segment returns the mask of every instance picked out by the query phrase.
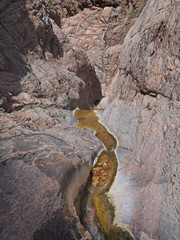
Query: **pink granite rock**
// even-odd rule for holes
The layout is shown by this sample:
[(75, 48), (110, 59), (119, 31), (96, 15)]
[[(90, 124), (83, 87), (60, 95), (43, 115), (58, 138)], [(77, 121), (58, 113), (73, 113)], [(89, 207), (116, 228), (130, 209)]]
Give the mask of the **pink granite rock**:
[(117, 153), (119, 160), (119, 170), (114, 184), (110, 192), (114, 198), (116, 209), (115, 223), (119, 224), (123, 224), (131, 229), (138, 240), (143, 238), (141, 232), (153, 239), (162, 239), (164, 240), (180, 238), (180, 217), (179, 213), (180, 199), (179, 169), (180, 149), (179, 141), (180, 137), (180, 94), (179, 76), (180, 76), (179, 54), (180, 18), (179, 20), (180, 8), (178, 1), (158, 1), (150, 0), (140, 16), (128, 33), (121, 48), (118, 66), (118, 72), (113, 80), (112, 87), (110, 91), (109, 103), (101, 119), (118, 139), (118, 146)]
[(63, 109), (88, 108), (101, 99), (101, 88), (104, 95), (109, 95), (108, 102), (104, 98), (102, 105), (106, 108), (101, 119), (118, 139), (117, 153), (119, 164), (117, 176), (110, 192), (113, 197), (116, 211), (114, 223), (128, 227), (138, 240), (169, 240), (179, 239), (179, 213), (180, 199), (179, 195), (180, 123), (180, 89), (179, 22), (180, 9), (178, 0), (149, 0), (144, 10), (142, 11), (146, 1), (136, 0), (108, 1), (84, 0), (58, 0), (48, 1), (44, 0), (8, 1), (2, 0), (0, 4), (0, 157), (0, 190), (1, 200), (0, 219), (0, 239), (32, 239), (36, 240), (63, 239), (91, 239), (89, 233), (81, 226), (73, 205), (74, 199), (82, 183), (88, 175), (92, 162), (101, 145), (90, 131), (75, 129), (76, 122), (71, 112)]

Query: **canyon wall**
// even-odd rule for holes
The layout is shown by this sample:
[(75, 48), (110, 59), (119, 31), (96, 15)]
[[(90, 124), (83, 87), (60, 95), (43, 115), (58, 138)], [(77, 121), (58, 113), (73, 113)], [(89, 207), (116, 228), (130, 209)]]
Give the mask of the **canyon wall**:
[[(80, 224), (72, 204), (80, 186), (87, 178), (93, 162), (101, 144), (90, 131), (84, 131), (76, 129), (76, 121), (70, 109), (79, 108), (88, 108), (97, 100), (101, 100), (101, 86), (94, 69), (89, 60), (85, 51), (72, 45), (66, 35), (61, 28), (61, 17), (77, 13), (80, 9), (75, 5), (64, 2), (65, 6), (59, 1), (50, 2), (46, 1), (1, 1), (0, 6), (0, 203), (0, 239), (27, 239), (78, 239), (89, 236)], [(75, 184), (72, 191), (70, 191), (72, 182)], [(87, 174), (84, 174), (81, 169)]]
[(37, 240), (56, 239), (91, 239), (89, 233), (82, 227), (74, 209), (73, 202), (81, 184), (87, 177), (96, 155), (102, 147), (99, 141), (89, 130), (76, 129), (76, 121), (71, 110), (77, 108), (89, 108), (104, 96), (109, 95), (99, 104), (105, 106), (105, 110), (101, 116), (101, 120), (118, 139), (117, 155), (119, 162), (117, 177), (110, 191), (116, 207), (114, 223), (129, 228), (134, 235), (135, 239), (144, 240), (152, 239), (169, 240), (179, 239), (180, 219), (179, 221), (180, 203), (179, 163), (180, 155), (179, 145), (180, 107), (180, 48), (180, 4), (179, 0), (79, 0), (55, 0), (51, 1), (45, 0), (2, 0), (0, 4), (0, 173), (0, 206), (0, 239), (33, 239)]
[(126, 36), (120, 52), (118, 64), (118, 71), (113, 80), (106, 109), (101, 117), (101, 121), (107, 125), (109, 129), (118, 139), (118, 148), (117, 153), (119, 161), (119, 168), (115, 183), (110, 191), (114, 198), (116, 209), (115, 223), (119, 224), (123, 224), (131, 229), (137, 238), (158, 239), (167, 240), (180, 238), (180, 220), (179, 222), (180, 190), (179, 176), (180, 170), (179, 166), (180, 154), (180, 52), (179, 46), (180, 40), (180, 2), (166, 0), (161, 1), (149, 0), (142, 13)]

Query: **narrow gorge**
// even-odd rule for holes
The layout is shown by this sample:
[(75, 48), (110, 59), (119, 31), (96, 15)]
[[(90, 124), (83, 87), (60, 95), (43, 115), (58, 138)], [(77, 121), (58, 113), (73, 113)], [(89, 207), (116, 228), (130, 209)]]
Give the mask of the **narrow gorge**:
[(180, 240), (180, 94), (180, 0), (25, 0), (0, 0), (0, 239), (5, 240), (164, 240)]
[(88, 179), (84, 187), (82, 188), (76, 201), (76, 209), (82, 223), (89, 231), (93, 237), (93, 239), (120, 239), (124, 240), (125, 239), (130, 240), (134, 238), (125, 228), (121, 227), (117, 227), (113, 226), (114, 214), (114, 209), (113, 202), (111, 202), (110, 198), (107, 194), (114, 181), (116, 174), (118, 166), (117, 158), (115, 151), (117, 146), (117, 142), (114, 136), (108, 132), (106, 128), (101, 124), (93, 109), (89, 110), (76, 110), (75, 115), (78, 120), (78, 127), (84, 129), (88, 128), (94, 130), (96, 136), (100, 139), (103, 144), (105, 148), (99, 155), (96, 162), (91, 171)]

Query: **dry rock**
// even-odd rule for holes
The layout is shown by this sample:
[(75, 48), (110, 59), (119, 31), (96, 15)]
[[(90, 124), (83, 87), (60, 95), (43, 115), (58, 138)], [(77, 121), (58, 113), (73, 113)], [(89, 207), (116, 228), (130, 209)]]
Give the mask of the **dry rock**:
[[(80, 167), (85, 166), (89, 170), (100, 144), (93, 134), (80, 130), (75, 127), (76, 122), (71, 112), (54, 108), (50, 108), (47, 110), (35, 106), (33, 109), (29, 108), (8, 114), (4, 113), (0, 113), (0, 166), (1, 177), (0, 184), (1, 205), (0, 220), (1, 229), (0, 236), (1, 239), (52, 239), (60, 238), (65, 239), (78, 239), (82, 238), (78, 225), (78, 220), (74, 214), (74, 209), (68, 205), (69, 201), (73, 201), (73, 195), (70, 195), (68, 199), (66, 198), (69, 184), (75, 182), (74, 177), (77, 170), (81, 181)], [(23, 98), (28, 98), (24, 93)], [(76, 181), (74, 188), (78, 186)]]
[(23, 1), (1, 0), (0, 5), (0, 164), (0, 229), (0, 239), (32, 239), (36, 240), (73, 239), (91, 239), (90, 235), (81, 225), (74, 209), (74, 200), (83, 181), (87, 178), (93, 160), (101, 145), (90, 131), (77, 129), (75, 120), (71, 112), (64, 109), (88, 108), (101, 99), (102, 95), (108, 95), (99, 105), (105, 109), (100, 119), (118, 139), (117, 153), (119, 164), (117, 176), (110, 192), (116, 208), (114, 224), (123, 225), (131, 230), (137, 240), (171, 240), (179, 239), (180, 185), (179, 179), (180, 139), (180, 59), (179, 50), (180, 28), (180, 9), (179, 0), (151, 0), (147, 1), (127, 0), (118, 1), (106, 0), (63, 0), (29, 0)]
[(180, 147), (179, 143), (180, 137), (180, 105), (179, 98), (180, 88), (179, 73), (180, 69), (179, 62), (179, 38), (180, 34), (179, 29), (179, 1), (159, 1), (149, 0), (141, 15), (128, 33), (121, 48), (118, 66), (118, 71), (113, 80), (112, 87), (110, 91), (109, 103), (101, 119), (118, 139), (118, 146), (117, 153), (119, 161), (119, 167), (116, 179), (110, 191), (114, 198), (116, 209), (115, 223), (119, 224), (123, 224), (131, 229), (137, 239), (158, 239), (167, 240), (180, 238), (179, 226), (180, 186), (178, 175), (179, 171)]
[[(25, 92), (29, 92), (34, 96), (47, 98), (55, 104), (64, 108), (73, 109), (77, 107), (84, 108), (89, 108), (97, 100), (101, 100), (101, 89), (100, 84), (93, 67), (84, 51), (73, 46), (60, 28), (60, 20), (56, 17), (60, 15), (59, 9), (53, 12), (51, 4), (48, 5), (47, 1), (16, 1), (12, 3), (0, 13), (1, 20), (0, 30), (2, 38), (0, 40), (0, 49), (3, 54), (0, 55), (2, 72), (0, 74), (1, 91), (15, 95), (19, 94), (21, 91)], [(63, 99), (60, 103), (56, 102), (59, 96)]]

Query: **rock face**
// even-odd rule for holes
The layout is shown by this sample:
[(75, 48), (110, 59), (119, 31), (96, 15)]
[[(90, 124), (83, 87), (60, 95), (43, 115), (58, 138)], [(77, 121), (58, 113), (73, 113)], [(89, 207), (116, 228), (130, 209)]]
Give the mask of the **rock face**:
[(110, 192), (113, 197), (116, 208), (114, 224), (123, 225), (131, 230), (137, 240), (150, 239), (171, 240), (180, 239), (180, 219), (179, 215), (180, 197), (179, 167), (180, 151), (180, 53), (179, 49), (180, 35), (180, 7), (179, 0), (79, 0), (25, 0), (1, 0), (0, 5), (0, 195), (0, 239), (32, 239), (36, 240), (73, 239), (91, 239), (89, 233), (81, 226), (73, 205), (78, 190), (87, 177), (95, 157), (101, 146), (99, 142), (90, 131), (78, 130), (71, 110), (77, 108), (89, 108), (100, 100), (102, 95), (108, 95), (108, 104), (100, 119), (118, 139), (117, 153), (119, 164), (117, 176)]
[(180, 198), (179, 168), (180, 150), (180, 94), (180, 56), (179, 52), (180, 22), (179, 16), (180, 12), (180, 8), (179, 1), (161, 1), (150, 0), (139, 18), (127, 34), (119, 57), (118, 72), (113, 80), (112, 86), (109, 98), (109, 103), (101, 119), (115, 135), (118, 139), (118, 148), (117, 153), (119, 160), (119, 170), (114, 185), (111, 190), (117, 210), (115, 220), (116, 224), (123, 224), (131, 229), (135, 235), (137, 239), (147, 239), (142, 236), (154, 239), (162, 239), (164, 240), (180, 238), (180, 218), (179, 214)]
[[(89, 60), (85, 51), (72, 45), (61, 28), (61, 16), (67, 16), (66, 9), (55, 0), (52, 4), (47, 1), (1, 1), (0, 8), (0, 116), (0, 170), (1, 174), (0, 185), (1, 204), (0, 217), (0, 239), (79, 239), (89, 235), (80, 225), (72, 204), (80, 186), (87, 178), (94, 159), (101, 145), (92, 133), (77, 129), (73, 113), (63, 109), (85, 108), (89, 108), (97, 100), (101, 100), (101, 86), (94, 69)], [(74, 9), (74, 13), (81, 10)]]
[(85, 52), (71, 45), (68, 39), (60, 28), (61, 23), (60, 19), (61, 9), (58, 8), (53, 10), (48, 4), (48, 1), (14, 1), (0, 13), (1, 22), (0, 29), (1, 36), (0, 43), (0, 67), (1, 71), (0, 75), (1, 93), (1, 97), (7, 97), (3, 94), (10, 92), (13, 96), (25, 91), (38, 98), (46, 98), (59, 107), (74, 109), (75, 107), (86, 108), (90, 107), (95, 101), (101, 99), (101, 87), (94, 70), (87, 57)]
[[(118, 58), (124, 38), (126, 34), (134, 22), (134, 19), (129, 15), (133, 8), (125, 1), (124, 5), (120, 5), (116, 8), (114, 8), (105, 4), (106, 8), (97, 7), (92, 9), (87, 9), (70, 18), (66, 18), (62, 19), (62, 27), (63, 31), (67, 34), (72, 44), (81, 48), (86, 51), (91, 63), (95, 68), (96, 74), (101, 83), (102, 91), (104, 95), (108, 94), (111, 82), (117, 71), (117, 64)], [(139, 8), (143, 7), (143, 3), (137, 7)], [(97, 4), (98, 7), (102, 4)]]
[[(0, 222), (1, 228), (0, 235), (0, 239), (59, 239), (60, 235), (64, 239), (79, 239), (83, 236), (79, 233), (78, 221), (72, 214), (74, 210), (69, 204), (74, 199), (72, 193), (67, 200), (67, 193), (68, 187), (74, 179), (74, 175), (77, 170), (79, 174), (80, 182), (83, 181), (80, 171), (80, 167), (86, 166), (87, 170), (87, 176), (100, 144), (93, 134), (80, 130), (75, 127), (75, 120), (72, 116), (72, 113), (66, 110), (59, 110), (56, 108), (48, 108), (48, 110), (38, 107), (34, 107), (33, 109), (29, 108), (6, 115), (1, 113), (0, 120), (1, 141), (0, 148), (0, 185), (1, 205)], [(78, 180), (73, 188), (78, 189)]]
[[(162, 95), (162, 96), (179, 101), (180, 97), (179, 91), (180, 87), (180, 82), (178, 81), (180, 64), (179, 59), (179, 36), (180, 34), (178, 13), (179, 14), (178, 2), (174, 1), (172, 4), (168, 1), (159, 1), (156, 3), (151, 1), (146, 5), (146, 11), (143, 12), (132, 29), (127, 34), (120, 56), (120, 66), (119, 64), (120, 75), (129, 74), (124, 82), (133, 82), (135, 86), (130, 89), (140, 91), (145, 94), (153, 93)], [(128, 98), (121, 93), (121, 98)], [(133, 93), (132, 93), (129, 98), (133, 97)], [(147, 10), (151, 8), (151, 12)], [(122, 87), (122, 92), (125, 92)], [(125, 83), (124, 85), (126, 89)]]

